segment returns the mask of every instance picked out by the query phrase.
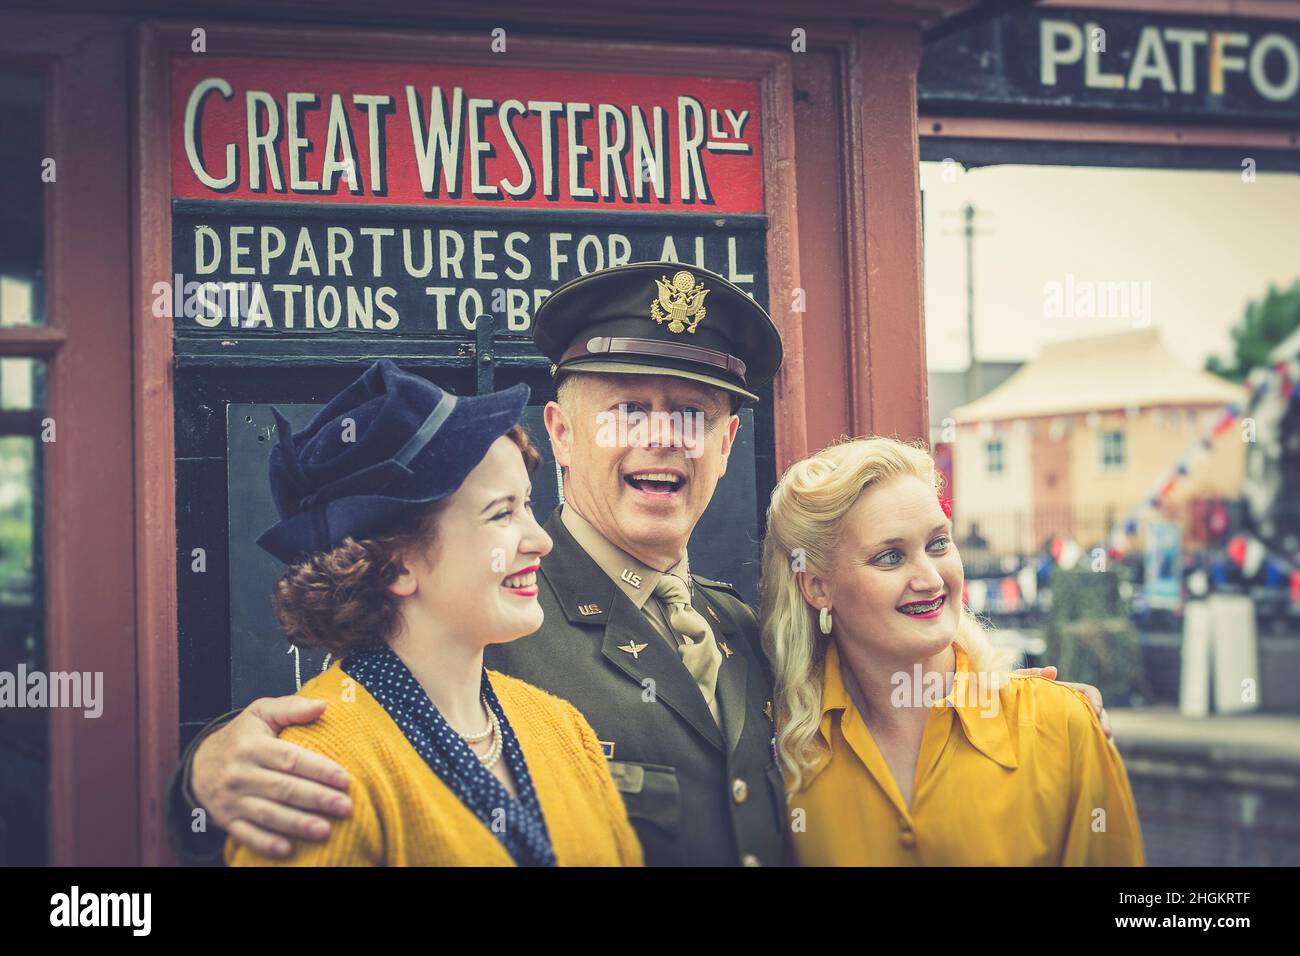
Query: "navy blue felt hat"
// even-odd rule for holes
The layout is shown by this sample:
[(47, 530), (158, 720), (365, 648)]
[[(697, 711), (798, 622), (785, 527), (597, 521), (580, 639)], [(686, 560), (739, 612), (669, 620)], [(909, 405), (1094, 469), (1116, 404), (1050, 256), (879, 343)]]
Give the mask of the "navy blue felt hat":
[(519, 422), (530, 395), (527, 384), (480, 396), (457, 396), (382, 359), (335, 397), (301, 431), (294, 433), (286, 418), (273, 409), (280, 440), (270, 453), (269, 474), (272, 493), (281, 520), (258, 538), (258, 545), (287, 564), (308, 553), (330, 551), (348, 537), (358, 538), (391, 529), (404, 515), (453, 494), (494, 442)]

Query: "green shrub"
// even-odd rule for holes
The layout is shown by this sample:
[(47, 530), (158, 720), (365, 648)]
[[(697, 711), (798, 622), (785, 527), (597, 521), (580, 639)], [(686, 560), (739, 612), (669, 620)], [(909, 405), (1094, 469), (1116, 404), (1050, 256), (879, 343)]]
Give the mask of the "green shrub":
[(1051, 586), (1051, 607), (1044, 634), (1046, 645), (1045, 662), (1057, 666), (1060, 680), (1096, 685), (1100, 690), (1110, 706), (1129, 706), (1149, 696), (1143, 671), (1137, 632), (1130, 619), (1127, 603), (1121, 596), (1119, 587), (1124, 569), (1103, 571), (1081, 570), (1064, 571), (1058, 568), (1053, 575)]

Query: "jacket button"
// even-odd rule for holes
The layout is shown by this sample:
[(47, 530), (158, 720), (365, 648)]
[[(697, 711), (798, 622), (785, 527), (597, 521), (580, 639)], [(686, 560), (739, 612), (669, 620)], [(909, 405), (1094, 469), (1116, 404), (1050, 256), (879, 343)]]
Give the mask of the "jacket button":
[(748, 792), (748, 786), (744, 780), (738, 778), (733, 781), (732, 788), (732, 792), (735, 803), (740, 804), (744, 802), (747, 798)]
[(762, 865), (759, 860), (754, 854), (747, 854), (742, 857), (742, 865), (749, 867), (757, 867)]

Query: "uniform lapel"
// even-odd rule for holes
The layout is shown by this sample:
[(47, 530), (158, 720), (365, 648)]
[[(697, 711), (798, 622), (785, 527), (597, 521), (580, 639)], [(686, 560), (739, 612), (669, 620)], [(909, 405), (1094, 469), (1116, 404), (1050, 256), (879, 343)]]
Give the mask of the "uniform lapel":
[(619, 590), (615, 589), (614, 609), (605, 631), (602, 650), (605, 657), (643, 688), (643, 694), (653, 686), (655, 699), (674, 711), (720, 751), (723, 745), (721, 734), (697, 685), (676, 652), (655, 629), (642, 612)]
[(602, 655), (646, 692), (653, 686), (654, 699), (668, 707), (720, 751), (724, 741), (705, 701), (688, 670), (654, 626), (588, 554), (577, 543), (559, 519), (557, 509), (544, 525), (555, 546), (541, 562), (541, 573), (552, 588), (570, 624), (603, 628)]
[(697, 581), (695, 585), (692, 604), (709, 622), (721, 647), (725, 646), (723, 661), (719, 670), (716, 692), (720, 703), (721, 717), (726, 737), (728, 755), (734, 751), (743, 731), (747, 708), (747, 655), (743, 652), (741, 642), (747, 640), (746, 636), (738, 634), (712, 597)]

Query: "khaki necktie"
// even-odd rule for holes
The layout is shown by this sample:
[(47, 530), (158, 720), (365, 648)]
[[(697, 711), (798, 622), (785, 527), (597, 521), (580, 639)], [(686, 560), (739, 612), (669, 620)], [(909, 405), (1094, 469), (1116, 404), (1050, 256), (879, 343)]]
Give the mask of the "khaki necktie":
[(689, 590), (681, 579), (671, 574), (663, 574), (654, 588), (654, 596), (663, 601), (668, 611), (670, 627), (684, 640), (677, 648), (683, 662), (694, 678), (716, 721), (719, 717), (715, 696), (717, 678), (722, 659), (722, 655), (711, 628), (703, 616), (691, 606)]

